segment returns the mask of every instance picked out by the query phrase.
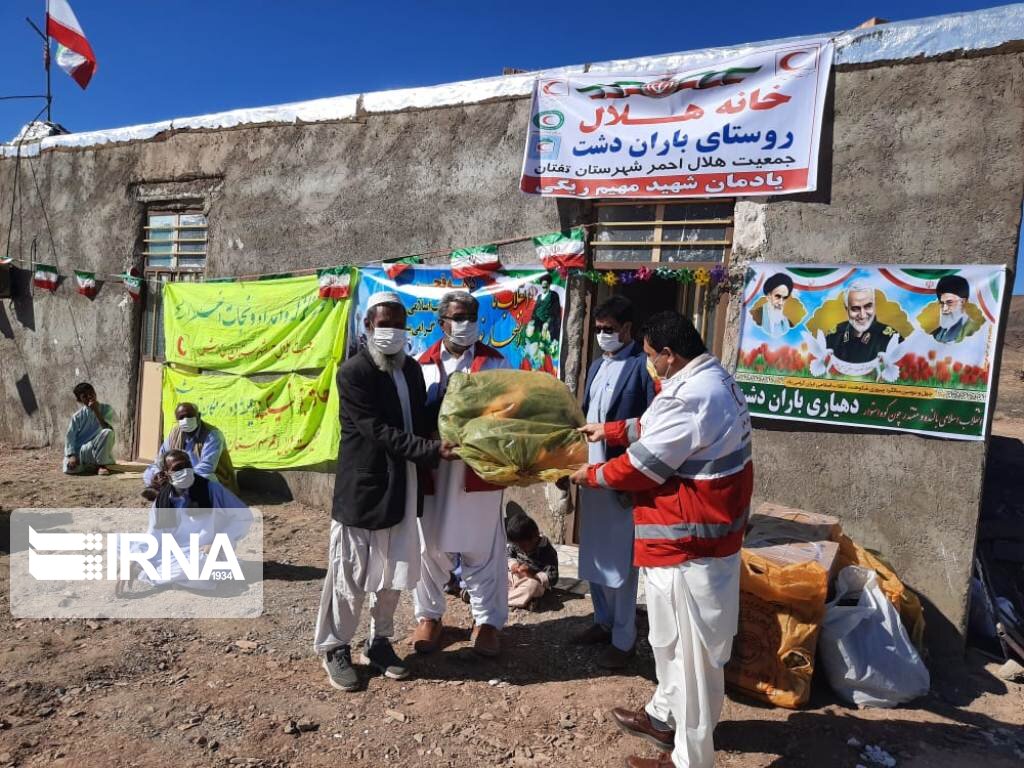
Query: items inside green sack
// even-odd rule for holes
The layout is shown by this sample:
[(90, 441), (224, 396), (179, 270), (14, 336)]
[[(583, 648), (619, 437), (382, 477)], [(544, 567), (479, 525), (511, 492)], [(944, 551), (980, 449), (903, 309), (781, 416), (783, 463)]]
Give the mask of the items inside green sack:
[(540, 482), (554, 482), (587, 464), (588, 451), (585, 439), (576, 429), (586, 423), (582, 411), (564, 384), (548, 373), (516, 370), (495, 370), (470, 374), (456, 373), (451, 376), (440, 411), (439, 426), (441, 437), (460, 446), (459, 455), (483, 480), (496, 485), (529, 485)]

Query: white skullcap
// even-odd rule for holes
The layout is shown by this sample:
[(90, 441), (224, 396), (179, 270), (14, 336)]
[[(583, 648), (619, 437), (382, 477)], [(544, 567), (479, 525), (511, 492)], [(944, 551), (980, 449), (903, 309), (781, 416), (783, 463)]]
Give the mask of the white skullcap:
[(402, 305), (402, 301), (397, 293), (392, 291), (381, 291), (371, 295), (368, 300), (366, 309), (368, 310), (378, 305), (391, 303)]

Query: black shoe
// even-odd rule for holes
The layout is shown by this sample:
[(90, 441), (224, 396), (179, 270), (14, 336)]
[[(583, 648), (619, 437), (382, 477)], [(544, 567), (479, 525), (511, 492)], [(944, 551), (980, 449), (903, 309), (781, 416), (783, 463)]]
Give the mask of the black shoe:
[(411, 672), (404, 662), (396, 654), (389, 640), (383, 637), (377, 637), (371, 642), (367, 641), (360, 659), (361, 663), (369, 665), (381, 672), (386, 677), (397, 680), (406, 679)]
[(322, 663), (329, 676), (330, 685), (338, 690), (349, 691), (355, 691), (359, 689), (360, 685), (358, 674), (352, 664), (350, 647), (346, 645), (327, 652)]
[(460, 582), (460, 578), (454, 574), (450, 574), (450, 578), (444, 588), (444, 592), (450, 595), (457, 597), (459, 596), (461, 591)]

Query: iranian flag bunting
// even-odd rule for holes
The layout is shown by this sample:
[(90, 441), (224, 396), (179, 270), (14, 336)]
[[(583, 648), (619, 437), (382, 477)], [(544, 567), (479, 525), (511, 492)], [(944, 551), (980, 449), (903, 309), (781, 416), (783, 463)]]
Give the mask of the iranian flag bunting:
[(142, 278), (128, 274), (124, 274), (120, 276), (133, 302), (137, 303), (141, 300)]
[(414, 265), (422, 263), (422, 259), (417, 256), (409, 256), (401, 258), (388, 260), (383, 261), (382, 265), (387, 277), (393, 280), (408, 269)]
[(66, 0), (47, 0), (46, 34), (57, 42), (57, 64), (83, 88), (87, 87), (96, 69), (96, 57), (74, 13)]
[(495, 271), (499, 270), (501, 266), (499, 259), (496, 245), (483, 245), (453, 251), (449, 254), (453, 278), (484, 277)]
[(36, 264), (33, 276), (33, 285), (44, 290), (52, 292), (56, 289), (58, 282), (58, 273), (56, 267), (44, 264)]
[(585, 268), (585, 236), (583, 227), (578, 227), (566, 232), (556, 232), (536, 237), (533, 240), (537, 255), (546, 269), (551, 270), (562, 268)]
[(97, 295), (97, 285), (95, 273), (83, 271), (75, 270), (75, 279), (76, 289), (78, 293), (91, 299)]
[(350, 270), (346, 267), (332, 267), (334, 268), (321, 269), (317, 271), (319, 286), (319, 296), (323, 299), (343, 299), (349, 297), (351, 278)]

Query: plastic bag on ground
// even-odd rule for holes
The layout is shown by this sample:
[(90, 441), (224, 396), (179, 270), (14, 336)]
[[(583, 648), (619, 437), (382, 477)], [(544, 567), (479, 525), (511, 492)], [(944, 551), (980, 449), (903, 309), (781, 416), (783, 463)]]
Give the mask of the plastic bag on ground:
[(839, 544), (839, 552), (835, 565), (836, 572), (851, 565), (871, 569), (878, 575), (879, 585), (890, 601), (898, 610), (903, 623), (912, 641), (919, 652), (925, 652), (924, 641), (925, 622), (922, 605), (916, 594), (902, 583), (892, 568), (878, 557), (854, 542), (847, 535), (840, 535), (837, 540)]
[(930, 675), (901, 621), (898, 611), (881, 588), (878, 575), (871, 569), (849, 566), (841, 571), (837, 579), (834, 599), (827, 604), (818, 650), (830, 685), (841, 698), (860, 707), (893, 707), (927, 694), (930, 687)]
[(439, 416), (439, 429), (442, 439), (459, 444), (459, 455), (483, 480), (498, 486), (529, 485), (540, 482), (554, 482), (588, 463), (588, 451), (585, 439), (576, 429), (585, 423), (584, 415), (564, 383), (546, 373), (515, 370), (494, 370), (469, 374), (454, 373), (450, 378)]
[(824, 616), (829, 577), (819, 562), (811, 561), (786, 565), (772, 561), (743, 548), (740, 588), (739, 624), (731, 658), (725, 669), (725, 678), (730, 687), (754, 698), (781, 707), (796, 708), (806, 703), (810, 696), (819, 627)]

